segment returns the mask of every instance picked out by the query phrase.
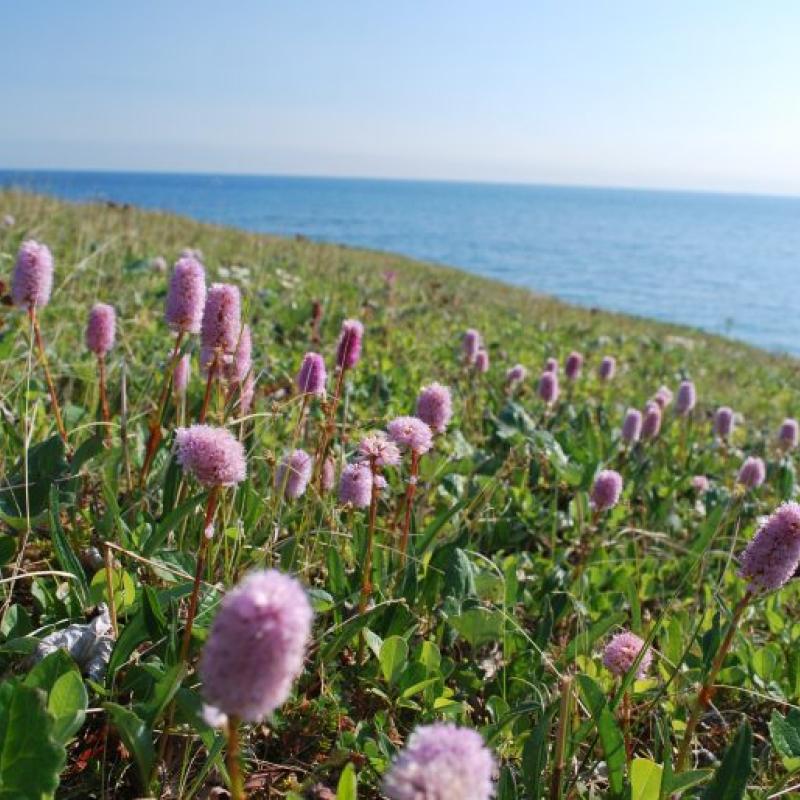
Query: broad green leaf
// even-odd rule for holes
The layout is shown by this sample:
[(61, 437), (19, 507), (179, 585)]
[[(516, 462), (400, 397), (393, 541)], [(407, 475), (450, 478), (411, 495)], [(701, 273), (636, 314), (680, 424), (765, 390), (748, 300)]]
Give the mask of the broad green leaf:
[(336, 796), (337, 800), (357, 800), (357, 777), (355, 768), (352, 762), (347, 764), (342, 772), (338, 783)]
[(745, 720), (739, 729), (732, 743), (725, 753), (723, 758), (703, 796), (705, 800), (741, 800), (745, 795), (747, 784), (752, 768), (752, 733), (749, 723)]
[(449, 618), (449, 623), (472, 647), (478, 647), (486, 643), (502, 639), (504, 618), (501, 612), (495, 610), (483, 608), (472, 608), (455, 617)]
[(15, 536), (3, 535), (0, 538), (0, 565), (8, 564), (15, 555), (17, 546), (17, 540)]
[(380, 655), (380, 663), (382, 672), (385, 680), (391, 686), (396, 684), (405, 668), (408, 660), (408, 644), (402, 637), (396, 636), (392, 636), (385, 640), (381, 646)]
[(678, 795), (687, 789), (697, 785), (709, 779), (712, 775), (713, 771), (709, 769), (700, 769), (696, 770), (692, 770), (673, 775), (669, 781), (665, 780), (662, 795), (667, 796)]
[(85, 609), (89, 604), (89, 589), (84, 571), (78, 558), (75, 554), (61, 524), (59, 508), (59, 490), (55, 484), (50, 487), (49, 500), (49, 515), (50, 531), (55, 555), (62, 569), (72, 574), (75, 579), (72, 583), (72, 587), (77, 593), (81, 604)]
[(47, 708), (53, 718), (53, 737), (57, 742), (66, 743), (79, 731), (85, 721), (88, 696), (83, 680), (77, 670), (70, 670), (56, 680), (49, 694)]
[(642, 758), (635, 758), (632, 762), (630, 772), (631, 778), (631, 800), (659, 800), (660, 796), (663, 770), (662, 766), (648, 759)]
[(772, 743), (777, 751), (783, 756), (790, 758), (800, 757), (800, 711), (796, 709), (791, 709), (785, 718), (778, 712), (773, 710), (769, 725)]
[(130, 710), (117, 704), (108, 702), (102, 705), (108, 713), (112, 725), (116, 728), (126, 747), (134, 756), (143, 788), (147, 789), (155, 758), (152, 729), (140, 718)]
[(522, 776), (525, 787), (531, 798), (538, 798), (544, 795), (544, 773), (547, 760), (547, 737), (558, 705), (553, 704), (548, 711), (542, 714), (536, 726), (530, 736), (526, 739), (522, 754)]

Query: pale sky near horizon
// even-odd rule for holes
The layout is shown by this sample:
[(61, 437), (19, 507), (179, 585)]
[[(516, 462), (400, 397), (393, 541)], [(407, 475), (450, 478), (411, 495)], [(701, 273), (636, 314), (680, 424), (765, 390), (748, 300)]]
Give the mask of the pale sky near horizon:
[(672, 0), (662, 3), (627, 0), (552, 2), (533, 0), (409, 0), (405, 2), (234, 0), (228, 2), (151, 0), (129, 3), (0, 0), (0, 168), (45, 168), (264, 173), (505, 181), (800, 194), (800, 2), (789, 0), (756, 3), (749, 0)]

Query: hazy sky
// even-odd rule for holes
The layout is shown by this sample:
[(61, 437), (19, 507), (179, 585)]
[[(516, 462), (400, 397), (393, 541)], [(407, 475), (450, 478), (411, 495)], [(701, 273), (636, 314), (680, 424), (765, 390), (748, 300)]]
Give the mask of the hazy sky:
[(0, 167), (47, 167), (408, 177), (666, 187), (800, 193), (800, 2), (796, 0), (582, 0), (542, 2), (535, 0), (337, 0), (138, 0), (134, 3), (91, 0), (0, 0)]

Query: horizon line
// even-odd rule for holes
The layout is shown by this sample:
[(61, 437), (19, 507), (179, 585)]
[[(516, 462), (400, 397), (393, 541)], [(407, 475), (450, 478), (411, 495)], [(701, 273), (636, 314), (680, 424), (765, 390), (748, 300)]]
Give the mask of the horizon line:
[(270, 178), (308, 180), (448, 184), (520, 188), (575, 189), (591, 191), (612, 191), (675, 194), (689, 194), (796, 200), (800, 199), (800, 192), (760, 192), (756, 191), (654, 186), (630, 184), (607, 184), (599, 183), (516, 181), (467, 178), (432, 178), (383, 175), (328, 175), (315, 173), (251, 172), (232, 171), (172, 170), (125, 168), (65, 167), (10, 167), (0, 166), (0, 173), (45, 173), (119, 175), (170, 176), (236, 178)]

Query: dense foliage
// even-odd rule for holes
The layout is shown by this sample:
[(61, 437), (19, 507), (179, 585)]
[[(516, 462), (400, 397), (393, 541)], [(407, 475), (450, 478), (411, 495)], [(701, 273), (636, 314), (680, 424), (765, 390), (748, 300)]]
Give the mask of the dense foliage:
[[(307, 589), (316, 616), (304, 667), (288, 701), (264, 722), (241, 726), (240, 745), (249, 797), (379, 798), (382, 778), (415, 727), (444, 719), (479, 731), (497, 758), (497, 797), (763, 798), (782, 796), (800, 782), (800, 662), (797, 583), (749, 596), (736, 564), (763, 517), (797, 495), (794, 451), (778, 445), (777, 432), (785, 417), (798, 413), (798, 363), (693, 331), (569, 306), (444, 268), (337, 246), (259, 236), (119, 206), (79, 206), (8, 191), (0, 195), (0, 213), (13, 215), (0, 230), (0, 276), (8, 285), (20, 244), (31, 237), (50, 245), (56, 263), (53, 297), (37, 314), (68, 438), (62, 443), (27, 315), (7, 302), (0, 312), (0, 601), (0, 798), (208, 797), (212, 787), (229, 785), (225, 733), (204, 710), (198, 661), (223, 596), (253, 568), (274, 567), (296, 576)], [(211, 490), (184, 473), (174, 456), (175, 427), (198, 420), (206, 389), (195, 336), (180, 345), (193, 358), (186, 402), (167, 402), (158, 449), (142, 484), (149, 430), (175, 339), (163, 320), (170, 265), (187, 246), (201, 251), (208, 279), (238, 285), (253, 336), (254, 408), (242, 416), (222, 382), (209, 396), (208, 423), (226, 428), (246, 448), (247, 478), (217, 493), (214, 537), (202, 544)], [(406, 557), (400, 553), (411, 458), (386, 468), (372, 529), (369, 510), (343, 503), (314, 476), (300, 497), (287, 497), (276, 465), (296, 447), (314, 454), (326, 434), (331, 402), (298, 397), (294, 379), (306, 350), (323, 354), (334, 389), (334, 353), (343, 319), (364, 324), (363, 356), (346, 372), (330, 438), (336, 477), (358, 458), (358, 443), (399, 416), (413, 415), (420, 388), (436, 380), (451, 389), (454, 417), (419, 461)], [(39, 660), (36, 647), (48, 634), (93, 620), (111, 588), (116, 629), (105, 670), (60, 649)], [(674, 390), (687, 378), (697, 385), (698, 405), (684, 418), (668, 405), (658, 437), (626, 443), (621, 432), (628, 408), (642, 408), (663, 384)], [(117, 313), (117, 341), (105, 359), (109, 424), (104, 424), (95, 357), (85, 349), (84, 330), (93, 303), (110, 303)], [(537, 395), (538, 378), (548, 356), (563, 362), (574, 349), (586, 358), (580, 378), (562, 381), (559, 401), (547, 407)], [(640, 636), (653, 651), (619, 674), (604, 666), (603, 649), (622, 630)], [(624, 480), (620, 501), (602, 512), (590, 500), (600, 470), (615, 470)], [(481, 331), (491, 366), (483, 375), (462, 361), (461, 337), (467, 327)], [(207, 550), (187, 661), (180, 649), (199, 551)], [(746, 455), (764, 458), (767, 480), (751, 489), (736, 480)], [(712, 415), (723, 404), (737, 412), (731, 436), (714, 436)], [(614, 379), (601, 381), (597, 369), (606, 354), (618, 359)], [(519, 362), (528, 376), (509, 385), (505, 372)]]

